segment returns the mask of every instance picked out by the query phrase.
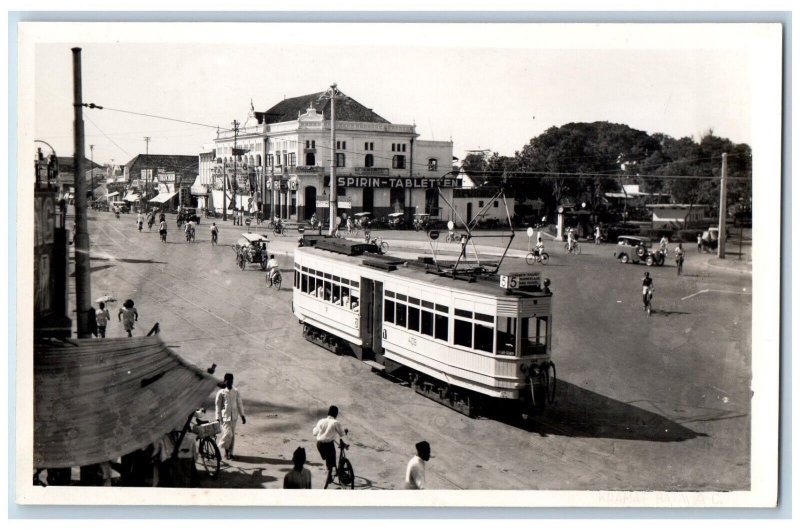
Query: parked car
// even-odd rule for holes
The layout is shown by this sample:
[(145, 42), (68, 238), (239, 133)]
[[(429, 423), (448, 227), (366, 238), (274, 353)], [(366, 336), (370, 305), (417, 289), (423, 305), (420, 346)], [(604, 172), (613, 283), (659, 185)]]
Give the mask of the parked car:
[(657, 250), (652, 249), (652, 242), (649, 238), (637, 236), (619, 236), (617, 247), (613, 255), (622, 263), (637, 263), (642, 260), (647, 266), (658, 265), (663, 265), (666, 257), (664, 253)]

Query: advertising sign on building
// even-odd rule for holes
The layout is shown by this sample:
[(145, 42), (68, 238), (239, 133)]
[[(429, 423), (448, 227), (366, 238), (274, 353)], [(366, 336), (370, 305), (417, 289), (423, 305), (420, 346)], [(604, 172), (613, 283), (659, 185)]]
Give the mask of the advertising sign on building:
[(329, 206), (329, 197), (326, 195), (319, 195), (316, 199), (316, 207), (319, 208), (328, 208)]
[(378, 188), (455, 188), (461, 186), (461, 179), (455, 178), (421, 178), (385, 177), (372, 176), (372, 177), (352, 177), (339, 176), (337, 179), (337, 186), (342, 187), (349, 187), (363, 188), (367, 187)]
[(342, 196), (337, 198), (337, 207), (343, 209), (351, 209), (352, 207), (352, 200), (350, 197), (346, 197)]

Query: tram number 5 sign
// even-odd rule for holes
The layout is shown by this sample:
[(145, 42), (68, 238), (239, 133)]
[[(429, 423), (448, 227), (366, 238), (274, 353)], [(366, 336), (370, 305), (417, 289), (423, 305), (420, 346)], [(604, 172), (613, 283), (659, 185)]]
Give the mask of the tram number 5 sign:
[(532, 272), (530, 273), (520, 273), (512, 275), (500, 275), (500, 287), (506, 289), (514, 289), (533, 286), (536, 287), (540, 285), (540, 272)]

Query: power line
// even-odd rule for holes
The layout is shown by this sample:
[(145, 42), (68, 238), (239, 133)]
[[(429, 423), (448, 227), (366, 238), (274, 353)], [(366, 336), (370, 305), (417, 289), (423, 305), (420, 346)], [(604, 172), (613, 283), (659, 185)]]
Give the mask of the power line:
[(217, 125), (212, 125), (195, 122), (151, 114), (112, 108), (105, 106), (100, 108), (103, 110), (108, 110), (123, 113), (148, 117), (181, 123), (189, 124), (204, 127), (228, 131), (233, 130), (231, 129), (222, 128)]

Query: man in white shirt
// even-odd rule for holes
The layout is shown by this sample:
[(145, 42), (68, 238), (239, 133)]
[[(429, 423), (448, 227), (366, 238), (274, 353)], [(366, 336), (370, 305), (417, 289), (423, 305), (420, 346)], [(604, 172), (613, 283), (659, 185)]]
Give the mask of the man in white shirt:
[(268, 261), (266, 266), (268, 275), (269, 283), (270, 288), (273, 284), (273, 279), (275, 278), (276, 272), (280, 269), (277, 261), (275, 258), (274, 254), (271, 254)]
[(405, 489), (425, 489), (425, 464), (430, 458), (430, 444), (426, 441), (421, 441), (416, 444), (417, 455), (413, 457), (408, 464), (405, 476)]
[(320, 455), (326, 463), (330, 478), (330, 471), (336, 467), (336, 453), (335, 440), (337, 433), (341, 439), (346, 433), (337, 419), (338, 415), (338, 407), (331, 405), (329, 409), (327, 417), (318, 421), (312, 432), (316, 438), (318, 451)]
[(226, 459), (234, 459), (233, 453), (235, 438), (235, 430), (238, 417), (241, 417), (243, 424), (247, 424), (243, 404), (238, 390), (233, 385), (234, 375), (227, 372), (224, 376), (225, 387), (217, 392), (215, 401), (216, 417), (221, 426), (221, 436), (218, 442), (219, 447), (224, 451)]

